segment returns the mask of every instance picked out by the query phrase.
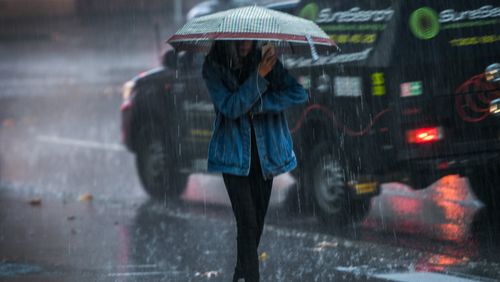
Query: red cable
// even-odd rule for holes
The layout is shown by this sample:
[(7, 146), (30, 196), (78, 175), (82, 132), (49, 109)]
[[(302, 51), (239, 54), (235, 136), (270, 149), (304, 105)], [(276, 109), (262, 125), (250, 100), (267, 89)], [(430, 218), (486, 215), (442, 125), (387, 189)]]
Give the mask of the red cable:
[(465, 96), (467, 106), (473, 110), (474, 112), (479, 113), (489, 112), (489, 108), (479, 108), (476, 103), (477, 102), (473, 101), (469, 94)]
[[(496, 89), (492, 85), (481, 83), (481, 80), (486, 76), (483, 74), (479, 74), (474, 76), (465, 82), (456, 89), (455, 94), (455, 107), (459, 115), (464, 121), (469, 122), (479, 122), (483, 120), (490, 115), (488, 108), (479, 108), (476, 104), (472, 99), (468, 90), (469, 87), (472, 86), (476, 89), (483, 88), (487, 88), (477, 95), (480, 101), (486, 104), (490, 103), (492, 99), (485, 97), (485, 93)], [(464, 95), (466, 100), (466, 105), (472, 110), (479, 113), (483, 113), (482, 116), (475, 118), (470, 116), (464, 111), (463, 107), (463, 103), (461, 103), (460, 98)], [(492, 92), (496, 96), (500, 97), (500, 93), (496, 93), (499, 91)]]
[(313, 110), (318, 110), (322, 112), (331, 118), (336, 126), (344, 131), (347, 135), (356, 137), (365, 135), (373, 126), (378, 119), (383, 115), (392, 110), (388, 108), (378, 113), (368, 125), (367, 127), (360, 131), (355, 131), (347, 127), (338, 121), (333, 112), (326, 107), (318, 104), (314, 104), (307, 107), (302, 113), (298, 121), (295, 126), (291, 131), (291, 133), (294, 133), (300, 129), (304, 122), (306, 115)]
[(459, 99), (462, 96), (457, 96), (455, 100), (455, 107), (459, 115), (464, 121), (469, 122), (479, 122), (483, 120), (488, 116), (489, 116), (489, 112), (485, 113), (480, 117), (476, 118), (471, 118), (473, 117), (468, 116), (462, 108)]
[[(357, 137), (365, 135), (374, 125), (378, 119), (392, 109), (388, 108), (378, 113), (368, 125), (362, 131), (355, 131), (347, 127), (339, 121), (337, 119), (334, 113), (324, 106), (317, 104), (312, 104), (304, 110), (295, 126), (291, 131), (293, 134), (301, 128), (304, 122), (306, 115), (313, 110), (318, 110), (329, 116), (337, 127), (342, 129), (347, 135)], [(471, 100), (470, 96), (466, 96), (468, 106), (475, 112), (485, 112), (481, 117), (475, 118), (468, 116), (462, 108), (459, 98), (462, 96), (457, 93), (467, 93), (467, 88), (472, 85), (475, 86), (486, 86), (480, 83), (480, 79), (484, 78), (484, 74), (478, 74), (469, 79), (457, 88), (455, 92), (456, 93), (455, 106), (460, 117), (467, 122), (480, 122), (490, 115), (488, 109), (481, 109)], [(485, 97), (483, 91), (479, 96), (482, 101), (484, 102), (483, 98), (488, 99), (488, 104), (491, 100)], [(487, 85), (488, 89), (485, 90), (495, 90), (492, 85)], [(500, 91), (494, 91), (495, 96), (500, 97)]]

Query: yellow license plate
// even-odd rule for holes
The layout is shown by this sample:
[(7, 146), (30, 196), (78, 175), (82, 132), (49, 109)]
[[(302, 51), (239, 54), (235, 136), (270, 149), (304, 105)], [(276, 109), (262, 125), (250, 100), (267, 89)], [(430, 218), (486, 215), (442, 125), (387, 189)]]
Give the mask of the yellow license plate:
[(364, 183), (359, 183), (351, 184), (351, 186), (355, 191), (357, 195), (367, 194), (376, 192), (378, 183), (376, 182), (362, 182)]

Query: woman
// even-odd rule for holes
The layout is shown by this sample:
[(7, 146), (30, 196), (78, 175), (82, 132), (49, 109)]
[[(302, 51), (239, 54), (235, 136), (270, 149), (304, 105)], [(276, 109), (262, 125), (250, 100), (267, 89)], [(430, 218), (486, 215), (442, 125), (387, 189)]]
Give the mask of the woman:
[(295, 169), (297, 164), (287, 123), (283, 111), (290, 106), (304, 102), (309, 98), (302, 86), (286, 71), (278, 60), (274, 47), (262, 55), (255, 41), (216, 41), (205, 59), (202, 73), (216, 112), (212, 136), (209, 146), (208, 159), (208, 171), (222, 173), (237, 224), (237, 261), (233, 277), (233, 281), (243, 278), (247, 281), (259, 281), (259, 264), (257, 251), (270, 198), (273, 176)]

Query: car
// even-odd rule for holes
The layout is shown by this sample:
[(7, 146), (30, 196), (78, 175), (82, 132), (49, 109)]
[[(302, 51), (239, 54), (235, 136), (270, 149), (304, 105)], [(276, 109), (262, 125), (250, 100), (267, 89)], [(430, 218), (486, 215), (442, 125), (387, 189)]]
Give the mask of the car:
[(500, 56), (500, 7), (497, 1), (398, 1), (390, 0), (372, 1), (357, 0), (353, 1), (302, 1), (295, 13), (314, 21), (330, 35), (342, 48), (342, 54), (327, 56), (315, 62), (306, 58), (290, 59), (286, 61), (287, 68), (300, 68), (312, 74), (307, 80), (312, 81), (315, 93), (324, 91), (326, 95), (318, 95), (318, 104), (327, 106), (312, 128), (324, 128), (331, 135), (325, 139), (344, 149), (334, 158), (347, 159), (344, 169), (355, 173), (349, 178), (370, 177), (379, 182), (402, 182), (415, 189), (424, 189), (442, 177), (452, 174), (468, 177), (475, 195), (485, 204), (491, 220), (498, 222), (500, 209), (497, 205), (500, 199), (500, 121), (495, 111), (500, 92), (500, 85), (494, 77), (498, 76)]
[[(415, 189), (423, 189), (445, 175), (458, 174), (469, 178), (473, 191), (486, 205), (494, 218), (500, 214), (495, 203), (500, 201), (500, 121), (497, 113), (500, 85), (497, 81), (500, 44), (500, 13), (495, 1), (433, 1), (425, 4), (396, 0), (370, 1), (366, 0), (336, 1), (302, 1), (282, 6), (290, 13), (313, 20), (338, 43), (343, 52), (313, 60), (306, 56), (284, 56), (283, 63), (308, 91), (311, 98), (307, 104), (291, 108), (287, 113), (299, 166), (292, 173), (297, 181), (297, 198), (290, 200), (303, 210), (311, 211), (327, 224), (340, 226), (363, 219), (369, 210), (372, 197), (378, 195), (381, 182), (402, 182)], [(155, 198), (180, 192), (172, 187), (183, 187), (184, 174), (204, 171), (214, 111), (201, 77), (202, 54), (170, 51), (165, 55), (164, 66), (140, 75), (125, 84), (122, 111), (123, 141), (136, 156), (138, 171), (145, 189)]]

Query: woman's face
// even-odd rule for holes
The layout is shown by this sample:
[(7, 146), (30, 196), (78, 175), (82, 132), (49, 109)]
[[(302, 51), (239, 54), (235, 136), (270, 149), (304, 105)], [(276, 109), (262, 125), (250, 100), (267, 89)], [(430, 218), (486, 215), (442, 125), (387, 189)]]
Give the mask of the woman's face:
[(238, 54), (240, 57), (246, 57), (250, 52), (252, 48), (253, 42), (250, 40), (243, 40), (245, 41), (240, 41), (236, 44), (237, 48)]

